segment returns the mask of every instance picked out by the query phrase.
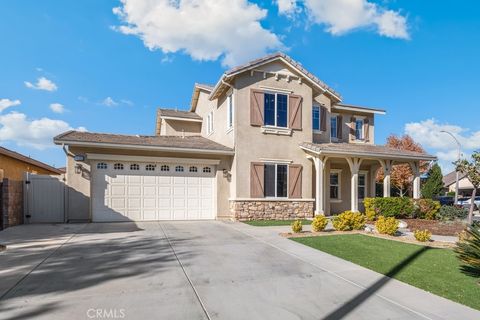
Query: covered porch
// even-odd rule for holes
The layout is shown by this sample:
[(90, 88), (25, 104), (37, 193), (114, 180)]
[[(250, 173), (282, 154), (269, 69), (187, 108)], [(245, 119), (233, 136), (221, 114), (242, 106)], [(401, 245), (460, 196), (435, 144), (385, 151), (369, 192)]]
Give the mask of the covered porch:
[(391, 173), (393, 165), (406, 163), (411, 166), (413, 174), (413, 196), (416, 200), (421, 197), (420, 174), (420, 165), (422, 161), (434, 161), (436, 157), (426, 154), (395, 149), (384, 146), (362, 144), (332, 143), (326, 144), (304, 143), (299, 147), (306, 153), (307, 158), (311, 159), (313, 168), (314, 176), (312, 180), (315, 200), (315, 215), (328, 215), (340, 213), (347, 210), (356, 211), (363, 211), (363, 198), (376, 197), (376, 177), (378, 170), (383, 170), (383, 197), (391, 197)]

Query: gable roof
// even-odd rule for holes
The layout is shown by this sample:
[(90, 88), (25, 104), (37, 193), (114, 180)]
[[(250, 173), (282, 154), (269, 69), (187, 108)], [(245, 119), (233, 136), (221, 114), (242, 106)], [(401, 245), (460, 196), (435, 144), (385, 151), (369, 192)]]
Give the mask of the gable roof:
[[(454, 171), (447, 174), (443, 177), (443, 183), (445, 187), (447, 187), (453, 185), (455, 182), (456, 184), (456, 171)], [(459, 173), (459, 180), (460, 180), (466, 177), (466, 174), (462, 173)]]
[(31, 158), (14, 151), (8, 149), (3, 147), (0, 147), (0, 155), (1, 155), (15, 159), (35, 166), (46, 170), (56, 174), (61, 174), (64, 173), (60, 170), (47, 164), (37, 160)]
[(125, 149), (136, 149), (181, 152), (205, 153), (218, 154), (233, 154), (233, 149), (227, 147), (206, 138), (199, 136), (154, 136), (132, 135), (110, 134), (75, 131), (71, 130), (54, 137), (54, 144), (60, 144), (95, 147)]
[(278, 60), (283, 62), (290, 67), (294, 69), (315, 86), (339, 102), (342, 100), (341, 95), (321, 80), (304, 68), (301, 64), (282, 52), (277, 52), (263, 57), (233, 68), (225, 72), (215, 86), (210, 94), (210, 99), (216, 98), (217, 92), (222, 92), (225, 86), (225, 82), (232, 78), (238, 74), (252, 69), (259, 66)]

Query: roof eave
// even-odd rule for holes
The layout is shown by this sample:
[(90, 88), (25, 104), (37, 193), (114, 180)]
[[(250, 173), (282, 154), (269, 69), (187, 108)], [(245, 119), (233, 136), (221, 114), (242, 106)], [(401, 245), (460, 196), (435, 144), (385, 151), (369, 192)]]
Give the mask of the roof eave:
[(386, 115), (386, 111), (382, 109), (377, 109), (361, 107), (352, 106), (336, 105), (332, 105), (332, 109), (334, 109), (342, 111), (353, 111), (366, 113), (373, 114)]
[(58, 145), (65, 145), (100, 148), (119, 149), (144, 150), (149, 151), (155, 150), (153, 151), (175, 152), (192, 153), (216, 154), (217, 155), (233, 155), (236, 153), (232, 150), (222, 150), (206, 149), (192, 148), (170, 147), (155, 146), (145, 145), (123, 144), (96, 142), (75, 141), (67, 140), (60, 140), (54, 139), (54, 143)]
[(401, 160), (412, 160), (429, 161), (433, 161), (437, 160), (437, 157), (429, 155), (423, 155), (419, 156), (413, 155), (394, 155), (377, 153), (369, 152), (347, 151), (325, 150), (317, 150), (304, 146), (300, 146), (300, 148), (306, 151), (319, 155), (327, 155), (343, 156), (347, 157), (356, 156), (368, 158), (378, 159)]
[(181, 117), (168, 116), (164, 116), (160, 115), (161, 120), (162, 119), (168, 120), (181, 121), (194, 122), (198, 122), (200, 123), (204, 121), (201, 119)]

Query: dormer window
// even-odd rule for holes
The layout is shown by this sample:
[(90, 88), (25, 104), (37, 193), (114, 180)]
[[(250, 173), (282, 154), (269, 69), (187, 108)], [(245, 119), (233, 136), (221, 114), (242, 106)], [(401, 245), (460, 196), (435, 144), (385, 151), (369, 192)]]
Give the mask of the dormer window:
[(355, 139), (358, 140), (364, 140), (364, 120), (362, 119), (357, 119), (359, 118), (355, 119)]
[(288, 125), (288, 94), (272, 93), (264, 93), (264, 125), (269, 126), (282, 127), (286, 128)]

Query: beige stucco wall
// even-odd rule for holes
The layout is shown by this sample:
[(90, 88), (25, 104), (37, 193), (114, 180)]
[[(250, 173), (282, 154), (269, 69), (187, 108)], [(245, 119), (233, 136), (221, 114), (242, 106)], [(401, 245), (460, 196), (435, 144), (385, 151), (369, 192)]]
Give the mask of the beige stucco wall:
[(180, 136), (184, 135), (187, 136), (196, 135), (200, 135), (201, 131), (202, 123), (200, 122), (186, 121), (167, 119), (161, 119), (161, 135), (174, 136)]
[[(329, 117), (333, 114), (341, 115), (343, 119), (342, 122), (342, 136), (338, 142), (352, 143), (369, 144), (374, 144), (375, 128), (374, 116), (370, 114), (362, 113), (357, 113), (334, 110), (329, 113)], [(369, 119), (369, 138), (368, 142), (366, 141), (356, 141), (355, 139), (351, 139), (350, 133), (352, 126), (350, 121), (352, 116), (355, 117), (363, 117)], [(328, 135), (330, 134), (330, 121), (327, 121)], [(330, 119), (330, 117), (327, 118)]]
[[(193, 158), (191, 159), (215, 159), (220, 160), (220, 164), (216, 166), (216, 211), (217, 218), (230, 217), (229, 201), (230, 195), (230, 186), (231, 182), (228, 177), (224, 177), (223, 172), (224, 169), (231, 171), (232, 161), (232, 157), (228, 156), (221, 156), (208, 154), (168, 152), (149, 151), (96, 148), (70, 147), (69, 151), (75, 155), (84, 155), (88, 153), (105, 154), (111, 154), (135, 156), (164, 157)], [(67, 182), (69, 189), (67, 214), (68, 220), (90, 220), (90, 167), (88, 159), (84, 162), (79, 162), (74, 161), (73, 157), (69, 156), (67, 160)], [(84, 168), (82, 173), (75, 173), (75, 166), (78, 163)]]

